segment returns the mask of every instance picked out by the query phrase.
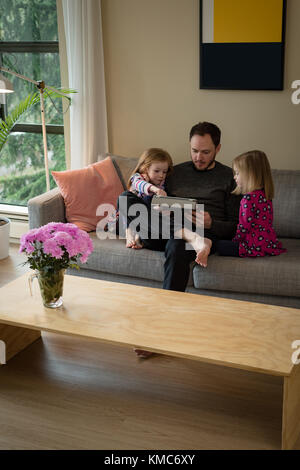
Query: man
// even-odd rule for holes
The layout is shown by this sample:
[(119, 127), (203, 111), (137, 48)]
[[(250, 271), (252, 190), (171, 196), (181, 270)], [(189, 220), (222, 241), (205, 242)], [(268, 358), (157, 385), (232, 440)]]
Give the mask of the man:
[[(219, 127), (211, 123), (203, 122), (195, 125), (190, 132), (191, 161), (186, 162), (176, 165), (166, 181), (167, 195), (197, 199), (199, 204), (204, 204), (204, 237), (212, 241), (211, 253), (215, 252), (215, 244), (218, 239), (232, 239), (235, 233), (238, 221), (240, 197), (231, 194), (235, 186), (232, 169), (215, 160), (221, 148), (220, 140), (221, 134)], [(170, 290), (185, 291), (188, 282), (190, 270), (190, 263), (195, 260), (195, 250), (186, 250), (186, 243), (184, 239), (172, 236), (168, 239), (151, 237), (149, 229), (153, 224), (151, 211), (146, 211), (144, 220), (141, 225), (146, 226), (146, 235), (141, 237), (142, 245), (146, 248), (158, 251), (165, 251), (164, 277), (163, 288)], [(125, 210), (119, 204), (119, 210), (129, 223), (136, 219), (136, 215), (129, 216), (128, 208), (136, 204), (136, 197), (127, 191), (120, 196), (126, 199)], [(192, 223), (196, 223), (196, 213), (192, 214)], [(162, 232), (158, 226), (158, 232)]]
[[(194, 125), (190, 132), (191, 161), (186, 162), (176, 165), (166, 182), (167, 195), (197, 199), (199, 204), (204, 204), (204, 236), (212, 241), (211, 254), (215, 249), (214, 245), (218, 239), (232, 239), (235, 233), (238, 221), (240, 198), (231, 194), (235, 186), (232, 169), (216, 161), (216, 156), (219, 152), (221, 147), (220, 141), (221, 133), (219, 128), (211, 123), (204, 122)], [(173, 238), (167, 239), (152, 239), (149, 235), (142, 240), (144, 247), (152, 250), (165, 251), (164, 277), (163, 288), (168, 290), (185, 291), (188, 282), (190, 270), (190, 263), (195, 260), (195, 250), (186, 250), (186, 240)], [(152, 352), (135, 349), (136, 354), (141, 358), (151, 357)], [(127, 197), (127, 203), (129, 198), (128, 191), (122, 195)], [(196, 222), (196, 214), (194, 213), (192, 222)], [(151, 226), (151, 214), (148, 221)]]
[[(240, 198), (231, 194), (235, 186), (232, 169), (215, 160), (220, 150), (221, 131), (216, 125), (208, 122), (201, 122), (192, 127), (190, 134), (191, 161), (186, 162), (176, 165), (172, 173), (167, 180), (167, 193), (172, 196), (193, 198), (197, 200), (199, 204), (204, 204), (204, 236), (212, 240), (211, 253), (215, 248), (215, 242), (219, 239), (232, 239), (237, 228)], [(191, 250), (185, 250), (185, 241), (180, 239), (169, 239), (165, 246), (165, 253), (166, 259), (164, 267), (164, 281), (163, 288), (172, 290), (185, 291), (189, 278), (190, 264), (195, 258), (195, 252)]]

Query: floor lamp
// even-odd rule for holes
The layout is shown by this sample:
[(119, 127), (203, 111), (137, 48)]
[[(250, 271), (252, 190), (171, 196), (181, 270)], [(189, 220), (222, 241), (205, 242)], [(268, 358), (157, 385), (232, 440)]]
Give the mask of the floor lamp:
[[(50, 188), (49, 167), (48, 162), (47, 137), (46, 130), (45, 118), (44, 101), (44, 93), (45, 87), (64, 97), (70, 100), (68, 96), (56, 89), (47, 85), (47, 88), (44, 81), (37, 81), (33, 80), (15, 72), (0, 66), (0, 72), (6, 72), (26, 81), (30, 82), (37, 86), (40, 93), (41, 114), (42, 128), (43, 141), (44, 151), (44, 162), (46, 177), (46, 182), (47, 192)], [(0, 75), (0, 93), (11, 93), (14, 91), (12, 83), (1, 74)]]

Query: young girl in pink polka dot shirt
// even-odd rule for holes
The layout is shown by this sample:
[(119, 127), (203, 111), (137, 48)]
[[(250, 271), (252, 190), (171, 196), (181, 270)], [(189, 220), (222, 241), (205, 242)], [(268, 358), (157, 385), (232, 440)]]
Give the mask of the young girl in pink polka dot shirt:
[(239, 221), (236, 233), (232, 241), (226, 240), (222, 240), (217, 243), (217, 250), (220, 255), (227, 256), (252, 257), (262, 257), (267, 255), (276, 256), (286, 251), (278, 240), (273, 225), (273, 211), (272, 200), (274, 196), (274, 186), (269, 162), (264, 152), (255, 150), (241, 155), (235, 158), (233, 162), (234, 176), (237, 186), (233, 193), (237, 195), (244, 194), (240, 204), (239, 217)]

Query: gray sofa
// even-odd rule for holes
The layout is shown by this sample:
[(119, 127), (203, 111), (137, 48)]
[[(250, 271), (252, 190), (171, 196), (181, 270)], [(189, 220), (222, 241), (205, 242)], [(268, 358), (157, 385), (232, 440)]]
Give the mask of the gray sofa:
[[(290, 307), (300, 308), (300, 171), (284, 170), (273, 170), (273, 174), (275, 186), (274, 213), (274, 225), (278, 235), (288, 252), (279, 256), (258, 258), (240, 258), (222, 257), (216, 254), (210, 256), (208, 265), (206, 269), (195, 264), (191, 264), (191, 272), (187, 291), (200, 294), (244, 300)], [(152, 251), (146, 249), (134, 250), (126, 248), (124, 239), (113, 239), (99, 240), (94, 231), (91, 235), (94, 245), (94, 251), (86, 264), (82, 265), (80, 271), (71, 270), (70, 274), (107, 280), (160, 288), (162, 285), (163, 275), (164, 253)], [(58, 187), (44, 194), (31, 199), (28, 204), (30, 228), (38, 227), (52, 221), (66, 222), (64, 202)], [(136, 159), (132, 159), (110, 155), (117, 171), (124, 185), (136, 163)]]

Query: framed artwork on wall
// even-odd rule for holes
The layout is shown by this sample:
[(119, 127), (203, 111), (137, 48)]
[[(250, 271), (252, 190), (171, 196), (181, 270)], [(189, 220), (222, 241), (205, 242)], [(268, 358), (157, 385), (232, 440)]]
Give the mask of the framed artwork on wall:
[(286, 0), (200, 0), (200, 89), (256, 90), (283, 90), (284, 82), (284, 57), (285, 35)]

